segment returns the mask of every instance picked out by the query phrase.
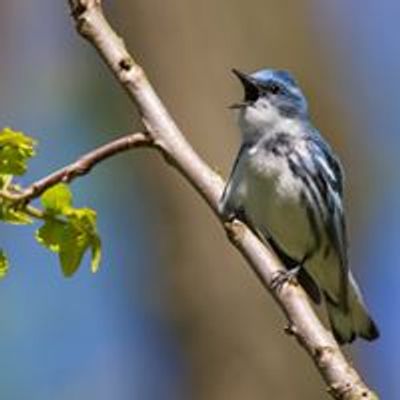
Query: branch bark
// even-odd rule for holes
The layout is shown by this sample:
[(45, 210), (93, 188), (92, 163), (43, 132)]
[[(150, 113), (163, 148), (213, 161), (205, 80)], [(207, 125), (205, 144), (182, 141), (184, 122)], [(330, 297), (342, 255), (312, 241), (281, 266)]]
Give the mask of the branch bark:
[[(139, 111), (144, 125), (153, 145), (162, 150), (166, 160), (178, 170), (205, 200), (223, 225), (230, 241), (242, 254), (265, 287), (269, 290), (288, 319), (289, 325), (287, 332), (293, 335), (311, 357), (328, 386), (328, 390), (333, 398), (342, 400), (377, 399), (377, 395), (365, 385), (357, 372), (348, 362), (331, 334), (321, 323), (312, 308), (303, 290), (299, 286), (288, 284), (278, 291), (271, 289), (271, 281), (283, 267), (274, 254), (261, 243), (246, 226), (238, 221), (226, 222), (218, 213), (218, 201), (222, 193), (224, 182), (199, 156), (188, 143), (152, 87), (142, 69), (128, 52), (123, 41), (115, 32), (105, 18), (102, 8), (101, 0), (69, 0), (70, 7), (78, 32), (93, 45), (137, 107)], [(52, 181), (51, 175), (45, 182)], [(33, 187), (30, 193), (37, 193)]]

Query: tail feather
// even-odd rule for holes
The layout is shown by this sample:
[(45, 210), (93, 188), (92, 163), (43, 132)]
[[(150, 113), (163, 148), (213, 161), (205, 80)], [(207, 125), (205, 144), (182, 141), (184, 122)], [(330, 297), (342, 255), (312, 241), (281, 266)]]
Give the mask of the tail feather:
[(354, 330), (351, 316), (348, 310), (344, 310), (342, 306), (338, 304), (331, 300), (329, 296), (325, 292), (325, 296), (328, 314), (329, 319), (333, 334), (337, 341), (341, 344), (349, 343), (353, 342), (356, 336)]
[(325, 293), (327, 307), (329, 319), (332, 327), (333, 334), (340, 344), (350, 343), (357, 337), (361, 337), (367, 340), (371, 341), (379, 337), (379, 331), (375, 323), (369, 315), (359, 290), (352, 276), (350, 274), (349, 281), (348, 306), (336, 303)]
[(353, 325), (357, 335), (365, 339), (370, 341), (379, 338), (379, 331), (375, 323), (370, 316), (365, 305), (360, 291), (351, 273), (349, 273), (350, 293), (349, 292), (350, 310), (352, 317)]

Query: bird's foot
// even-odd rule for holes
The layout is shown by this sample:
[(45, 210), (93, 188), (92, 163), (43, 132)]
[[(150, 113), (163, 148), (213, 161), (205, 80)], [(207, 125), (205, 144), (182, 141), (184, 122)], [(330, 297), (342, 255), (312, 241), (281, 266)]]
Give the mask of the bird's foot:
[(282, 289), (284, 285), (288, 283), (294, 285), (298, 285), (298, 283), (297, 276), (302, 266), (298, 266), (294, 268), (289, 270), (282, 270), (278, 271), (272, 279), (271, 282), (271, 287), (274, 291), (278, 292)]

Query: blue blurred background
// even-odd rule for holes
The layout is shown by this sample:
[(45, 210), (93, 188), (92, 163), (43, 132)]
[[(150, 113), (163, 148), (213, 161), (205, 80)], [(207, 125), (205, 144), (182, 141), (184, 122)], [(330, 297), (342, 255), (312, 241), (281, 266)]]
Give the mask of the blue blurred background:
[[(105, 162), (73, 186), (77, 206), (89, 206), (97, 209), (104, 256), (99, 274), (90, 274), (87, 260), (72, 279), (63, 278), (56, 258), (34, 242), (34, 228), (0, 226), (1, 247), (8, 252), (12, 265), (9, 275), (0, 285), (0, 398), (13, 400), (130, 399), (252, 399), (325, 399), (323, 384), (307, 357), (282, 332), (285, 320), (237, 254), (225, 243), (224, 235), (205, 206), (182, 180), (150, 152), (136, 151)], [(400, 386), (397, 371), (400, 360), (398, 309), (400, 305), (398, 255), (400, 184), (397, 162), (400, 92), (400, 45), (397, 39), (400, 5), (392, 0), (354, 4), (342, 0), (334, 2), (292, 2), (291, 7), (275, 0), (225, 1), (141, 0), (105, 2), (108, 14), (197, 150), (220, 172), (227, 175), (239, 141), (234, 116), (225, 108), (242, 93), (229, 71), (232, 66), (249, 71), (265, 66), (289, 69), (296, 75), (308, 96), (314, 121), (340, 154), (347, 172), (346, 190), (351, 232), (352, 264), (369, 305), (381, 329), (382, 337), (376, 344), (358, 343), (350, 349), (359, 369), (384, 400), (400, 399)], [(20, 181), (26, 184), (114, 137), (141, 127), (134, 109), (93, 50), (75, 34), (65, 2), (1, 0), (0, 9), (0, 124), (28, 133), (39, 140), (38, 156), (31, 162), (29, 174)]]

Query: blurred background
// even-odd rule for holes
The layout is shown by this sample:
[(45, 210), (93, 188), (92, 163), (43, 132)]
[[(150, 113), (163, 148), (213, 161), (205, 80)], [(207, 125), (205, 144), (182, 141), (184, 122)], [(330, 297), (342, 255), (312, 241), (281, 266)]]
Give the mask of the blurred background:
[[(223, 232), (201, 199), (157, 154), (142, 150), (119, 156), (100, 165), (90, 175), (72, 184), (77, 206), (89, 206), (97, 209), (105, 256), (99, 274), (91, 275), (87, 259), (73, 279), (63, 279), (56, 256), (41, 248), (33, 239), (34, 228), (0, 226), (0, 243), (11, 259), (12, 267), (8, 277), (0, 283), (0, 398), (15, 400), (135, 399), (152, 400), (326, 399), (325, 388), (309, 359), (293, 340), (282, 333), (286, 320), (236, 251), (228, 245)], [(105, 2), (107, 13), (195, 148), (217, 170), (227, 175), (238, 147), (239, 137), (234, 115), (226, 107), (242, 95), (240, 86), (229, 71), (233, 66), (249, 72), (262, 67), (286, 68), (296, 76), (308, 97), (314, 122), (336, 149), (347, 170), (346, 197), (351, 233), (351, 263), (363, 289), (368, 304), (381, 329), (382, 338), (374, 343), (358, 342), (350, 348), (356, 367), (385, 400), (400, 399), (398, 372), (400, 357), (399, 281), (400, 175), (398, 166), (400, 82), (399, 2), (393, 0), (352, 2), (238, 0), (118, 0)], [(39, 139), (39, 155), (31, 162), (29, 174), (20, 181), (26, 184), (75, 159), (79, 155), (119, 135), (141, 127), (134, 109), (91, 47), (75, 34), (65, 1), (41, 0), (1, 0), (0, 5), (0, 126), (11, 126)]]

